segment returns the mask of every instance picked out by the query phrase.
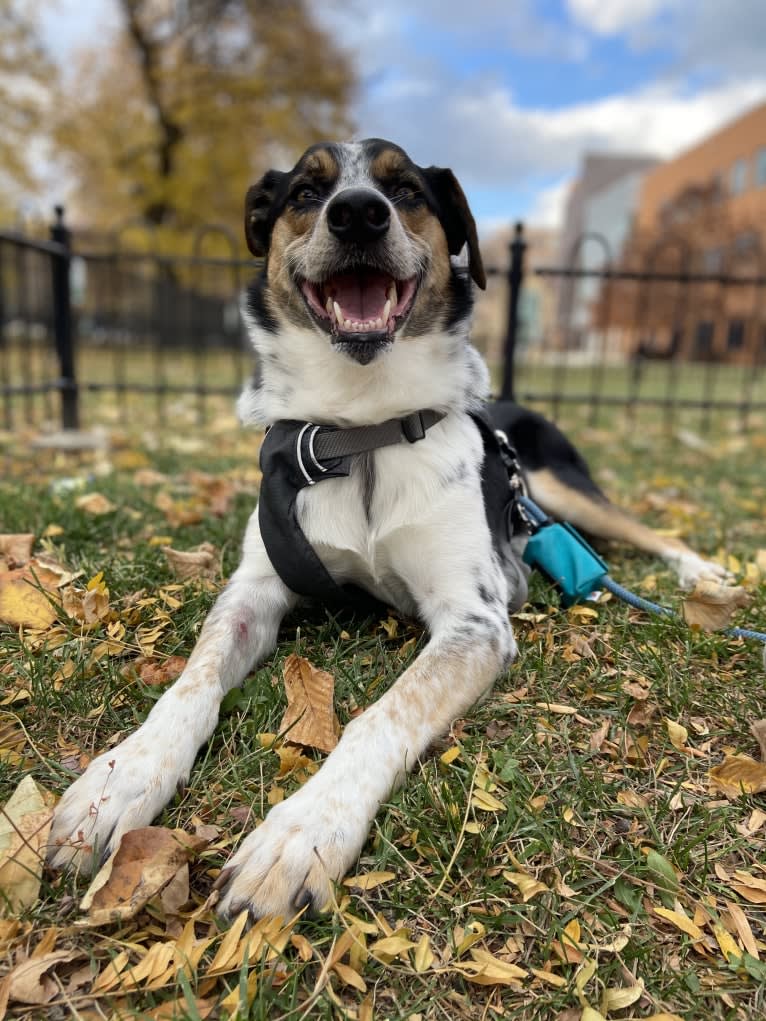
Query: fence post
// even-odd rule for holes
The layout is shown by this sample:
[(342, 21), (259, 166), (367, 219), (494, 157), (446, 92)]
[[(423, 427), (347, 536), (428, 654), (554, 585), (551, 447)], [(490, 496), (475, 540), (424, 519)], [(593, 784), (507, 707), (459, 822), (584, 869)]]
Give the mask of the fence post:
[(50, 228), (50, 239), (65, 248), (65, 253), (52, 255), (53, 327), (60, 374), (59, 385), (61, 396), (61, 424), (64, 429), (79, 429), (79, 395), (76, 377), (74, 334), (72, 327), (70, 278), (71, 254), (71, 234), (64, 222), (64, 207), (57, 204), (54, 208), (56, 219)]
[(518, 304), (524, 273), (524, 255), (527, 244), (523, 235), (523, 223), (517, 222), (515, 226), (514, 237), (510, 244), (510, 261), (508, 273), (508, 308), (506, 334), (504, 348), (504, 358), (503, 373), (500, 400), (514, 400), (514, 363), (515, 349), (518, 331)]

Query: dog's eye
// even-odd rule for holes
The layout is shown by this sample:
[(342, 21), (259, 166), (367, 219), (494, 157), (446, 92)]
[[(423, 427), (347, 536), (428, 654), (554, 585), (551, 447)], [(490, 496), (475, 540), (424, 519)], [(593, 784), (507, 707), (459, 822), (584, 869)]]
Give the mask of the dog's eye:
[(394, 190), (392, 198), (395, 200), (409, 200), (415, 197), (416, 192), (413, 187), (406, 185), (399, 185)]
[(298, 205), (307, 205), (319, 201), (319, 193), (314, 189), (307, 186), (300, 186), (292, 196), (292, 201)]

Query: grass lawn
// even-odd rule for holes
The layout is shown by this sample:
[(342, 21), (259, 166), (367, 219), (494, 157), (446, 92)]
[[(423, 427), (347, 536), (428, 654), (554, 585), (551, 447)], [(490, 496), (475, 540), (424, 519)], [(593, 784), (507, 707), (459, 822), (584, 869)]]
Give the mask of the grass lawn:
[[(383, 873), (378, 884), (339, 887), (336, 910), (322, 917), (227, 937), (204, 902), (231, 849), (274, 802), (294, 791), (314, 765), (276, 753), (266, 735), (276, 733), (286, 704), (280, 672), (287, 654), (296, 651), (335, 677), (335, 705), (341, 724), (373, 701), (417, 654), (425, 639), (417, 624), (390, 614), (362, 619), (303, 609), (284, 622), (277, 652), (225, 700), (216, 734), (202, 750), (188, 785), (157, 821), (165, 827), (203, 828), (208, 843), (192, 860), (187, 900), (154, 899), (131, 920), (89, 928), (77, 907), (88, 877), (45, 873), (38, 901), (0, 920), (3, 973), (45, 956), (46, 1005), (10, 1000), (9, 1016), (33, 1018), (171, 1018), (532, 1019), (566, 1021), (631, 1018), (748, 1019), (766, 1016), (766, 804), (763, 794), (728, 798), (709, 787), (708, 773), (729, 751), (759, 756), (749, 725), (766, 717), (766, 676), (761, 647), (646, 616), (612, 600), (563, 611), (551, 589), (538, 577), (516, 625), (520, 657), (487, 700), (460, 721), (380, 812), (353, 874)], [(257, 436), (235, 429), (227, 401), (204, 432), (197, 428), (194, 400), (173, 402), (173, 436), (162, 441), (137, 404), (128, 406), (128, 422), (111, 426), (111, 449), (83, 455), (31, 449), (29, 433), (0, 436), (0, 532), (35, 532), (37, 545), (80, 574), (80, 587), (102, 572), (109, 599), (89, 625), (66, 617), (35, 633), (0, 625), (0, 798), (4, 803), (25, 773), (57, 796), (89, 759), (136, 728), (164, 688), (145, 668), (188, 655), (218, 587), (237, 564), (240, 539), (258, 489)], [(752, 567), (766, 543), (766, 444), (763, 426), (743, 436), (720, 417), (706, 439), (669, 437), (653, 410), (629, 423), (616, 411), (591, 428), (584, 411), (566, 407), (567, 424), (612, 496), (658, 527), (672, 530), (706, 553), (725, 555), (753, 597), (734, 622), (766, 629), (766, 565)], [(607, 553), (616, 580), (678, 608), (681, 596), (665, 566), (621, 549)], [(214, 583), (180, 582), (171, 574), (161, 544), (185, 550), (205, 541), (220, 551), (221, 574)], [(76, 503), (90, 491), (104, 495), (114, 508), (96, 515)]]

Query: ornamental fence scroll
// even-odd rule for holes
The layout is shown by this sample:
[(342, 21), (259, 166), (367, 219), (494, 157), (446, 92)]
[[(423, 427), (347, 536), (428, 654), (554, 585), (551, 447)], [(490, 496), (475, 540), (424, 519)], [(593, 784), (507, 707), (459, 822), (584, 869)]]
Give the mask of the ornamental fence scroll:
[[(38, 240), (18, 232), (0, 231), (0, 428), (11, 430), (22, 424), (57, 423), (68, 429), (95, 424), (109, 406), (111, 421), (127, 421), (139, 415), (171, 420), (178, 400), (192, 401), (199, 421), (206, 419), (214, 396), (236, 397), (254, 364), (239, 312), (240, 293), (258, 269), (255, 260), (240, 258), (237, 242), (225, 228), (206, 227), (195, 235), (188, 255), (166, 255), (127, 247), (124, 235), (97, 239), (84, 233), (72, 238), (59, 207), (48, 240)], [(711, 424), (713, 412), (732, 413), (744, 428), (766, 410), (766, 261), (758, 246), (713, 260), (710, 251), (700, 255), (675, 239), (658, 243), (638, 267), (622, 265), (601, 235), (585, 235), (577, 241), (565, 266), (537, 266), (534, 244), (527, 245), (521, 223), (516, 225), (507, 267), (488, 267), (488, 276), (498, 279), (504, 334), (498, 376), (499, 394), (548, 410), (556, 418), (565, 406), (583, 406), (594, 423), (604, 407), (623, 406), (630, 415), (645, 407), (657, 409), (669, 425), (682, 410), (698, 413), (703, 428)]]

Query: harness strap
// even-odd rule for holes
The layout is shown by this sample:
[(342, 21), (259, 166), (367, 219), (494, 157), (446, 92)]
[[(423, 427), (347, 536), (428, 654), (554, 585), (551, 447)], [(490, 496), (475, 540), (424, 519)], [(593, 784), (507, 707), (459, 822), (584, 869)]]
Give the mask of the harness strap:
[(405, 440), (412, 443), (424, 438), (427, 430), (445, 417), (444, 413), (425, 408), (402, 418), (393, 418), (379, 424), (345, 428), (339, 428), (311, 425), (308, 440), (310, 451), (319, 461), (328, 460), (364, 453), (382, 447), (394, 445)]

